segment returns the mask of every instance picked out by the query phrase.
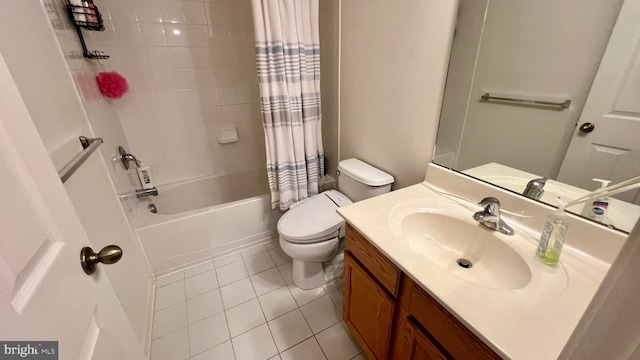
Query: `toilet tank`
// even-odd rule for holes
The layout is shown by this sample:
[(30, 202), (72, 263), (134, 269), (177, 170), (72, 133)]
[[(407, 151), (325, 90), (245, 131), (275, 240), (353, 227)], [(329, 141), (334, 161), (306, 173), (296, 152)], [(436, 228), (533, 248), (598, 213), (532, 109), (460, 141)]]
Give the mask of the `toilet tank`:
[(389, 192), (394, 181), (393, 176), (355, 158), (351, 158), (339, 162), (338, 167), (338, 190), (355, 202), (369, 198)]

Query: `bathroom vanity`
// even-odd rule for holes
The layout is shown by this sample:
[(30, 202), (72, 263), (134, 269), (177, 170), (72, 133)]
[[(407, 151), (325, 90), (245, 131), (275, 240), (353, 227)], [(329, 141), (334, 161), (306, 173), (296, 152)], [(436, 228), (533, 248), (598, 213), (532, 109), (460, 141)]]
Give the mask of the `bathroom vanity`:
[(345, 260), (345, 287), (343, 308), (344, 320), (371, 359), (447, 359), (451, 357), (458, 359), (470, 358), (477, 359), (501, 359), (498, 355), (487, 346), (413, 281), (357, 231), (348, 225), (346, 235)]
[[(347, 222), (343, 317), (355, 337), (371, 359), (557, 359), (625, 240), (625, 235), (571, 215), (565, 248), (558, 267), (545, 266), (535, 256), (537, 241), (546, 217), (553, 209), (549, 206), (532, 201), (452, 171), (430, 164), (425, 182), (337, 209)], [(499, 198), (503, 208), (519, 215), (502, 217), (515, 231), (515, 235), (509, 236), (486, 229), (472, 219), (473, 212), (481, 209), (476, 204), (487, 195)], [(469, 260), (471, 267), (465, 268), (466, 263), (456, 260)]]

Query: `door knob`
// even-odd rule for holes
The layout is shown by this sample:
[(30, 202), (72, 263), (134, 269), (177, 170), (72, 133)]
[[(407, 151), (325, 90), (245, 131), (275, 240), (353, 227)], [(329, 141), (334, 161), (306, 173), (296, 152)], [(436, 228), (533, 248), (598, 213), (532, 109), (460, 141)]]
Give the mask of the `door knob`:
[(594, 124), (588, 122), (583, 124), (579, 127), (579, 131), (582, 133), (588, 133), (592, 132), (595, 128)]
[(115, 245), (110, 245), (105, 247), (96, 254), (90, 247), (84, 247), (81, 251), (80, 255), (81, 265), (85, 273), (89, 275), (95, 272), (98, 263), (108, 264), (112, 264), (118, 262), (121, 258), (123, 254), (122, 250), (119, 246)]

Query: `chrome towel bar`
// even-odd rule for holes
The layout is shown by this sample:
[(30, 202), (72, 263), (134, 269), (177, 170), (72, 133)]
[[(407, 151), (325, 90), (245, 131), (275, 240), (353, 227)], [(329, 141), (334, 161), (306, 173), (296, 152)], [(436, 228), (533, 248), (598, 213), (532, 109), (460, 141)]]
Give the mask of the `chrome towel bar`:
[(79, 153), (66, 165), (61, 169), (58, 173), (63, 183), (65, 183), (71, 176), (86, 160), (103, 142), (103, 138), (88, 138), (80, 135), (79, 139), (82, 146), (83, 150)]
[(486, 93), (482, 95), (481, 100), (484, 101), (498, 100), (499, 101), (511, 102), (524, 105), (536, 105), (547, 106), (562, 107), (560, 108), (565, 109), (570, 108), (571, 100), (565, 100), (562, 102), (554, 102), (534, 100), (504, 97), (493, 96), (492, 97), (490, 93)]

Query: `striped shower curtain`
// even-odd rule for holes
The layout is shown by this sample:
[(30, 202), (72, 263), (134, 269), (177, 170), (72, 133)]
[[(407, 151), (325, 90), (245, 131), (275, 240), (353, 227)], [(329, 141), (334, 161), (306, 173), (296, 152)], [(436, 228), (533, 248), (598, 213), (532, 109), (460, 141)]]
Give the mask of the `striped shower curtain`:
[(265, 136), (268, 177), (272, 200), (272, 208), (288, 209), (291, 204), (318, 193), (324, 171), (324, 160), (321, 129), (320, 70), (318, 12), (318, 0), (252, 0), (256, 45), (257, 68), (259, 80), (263, 125)]

